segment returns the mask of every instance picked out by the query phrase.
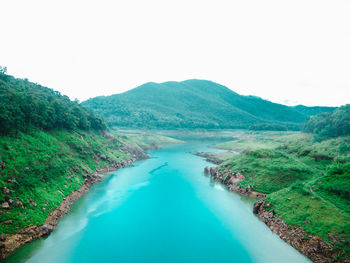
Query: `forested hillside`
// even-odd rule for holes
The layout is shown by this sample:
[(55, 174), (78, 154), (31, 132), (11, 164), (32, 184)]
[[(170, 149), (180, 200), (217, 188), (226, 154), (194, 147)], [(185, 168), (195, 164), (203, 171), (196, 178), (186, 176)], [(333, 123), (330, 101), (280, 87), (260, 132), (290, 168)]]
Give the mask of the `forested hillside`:
[(298, 130), (300, 125), (311, 115), (324, 111), (331, 111), (335, 108), (323, 107), (290, 107), (272, 102), (253, 96), (243, 96), (236, 93), (224, 86), (210, 81), (193, 79), (181, 82), (147, 83), (124, 93), (110, 96), (103, 96), (90, 99), (81, 104), (104, 116), (111, 126), (119, 126), (168, 129), (177, 128), (249, 128), (257, 130)]
[(105, 122), (90, 111), (79, 105), (79, 103), (71, 101), (67, 96), (63, 96), (58, 92), (53, 90), (31, 82), (25, 79), (17, 79), (12, 76), (8, 75), (4, 72), (0, 72), (0, 134), (7, 134), (20, 131), (27, 131), (33, 128), (37, 128), (45, 130), (61, 128), (71, 130), (75, 129), (88, 130), (97, 130), (106, 128)]
[[(0, 74), (0, 214), (0, 259), (15, 248), (20, 245), (22, 241), (17, 240), (15, 244), (5, 241), (14, 233), (32, 226), (41, 226), (50, 213), (55, 210), (66, 197), (84, 185), (88, 186), (99, 180), (96, 172), (105, 167), (117, 168), (128, 165), (134, 160), (147, 156), (140, 150), (134, 149), (107, 133), (105, 121), (80, 105), (55, 91), (30, 82), (28, 80), (18, 79), (8, 75), (2, 70)], [(28, 237), (32, 237), (31, 230), (27, 230)]]
[(315, 140), (320, 141), (325, 139), (334, 138), (340, 136), (346, 136), (350, 135), (350, 104), (346, 104), (348, 105), (342, 106), (333, 112), (325, 112), (312, 117), (308, 120), (304, 126), (304, 130), (315, 134)]

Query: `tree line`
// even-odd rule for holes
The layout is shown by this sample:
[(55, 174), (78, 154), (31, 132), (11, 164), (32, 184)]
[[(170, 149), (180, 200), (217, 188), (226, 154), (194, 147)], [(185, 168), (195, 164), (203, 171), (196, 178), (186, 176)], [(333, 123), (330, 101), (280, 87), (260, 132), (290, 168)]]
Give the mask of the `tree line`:
[(326, 139), (333, 138), (340, 136), (346, 136), (350, 135), (350, 104), (347, 104), (338, 108), (332, 112), (321, 113), (315, 116), (311, 116), (305, 124), (304, 127), (304, 131), (314, 133), (316, 141), (321, 141)]
[(2, 135), (16, 133), (19, 131), (27, 131), (33, 128), (38, 128), (43, 130), (58, 129), (65, 129), (72, 130), (76, 129), (87, 130), (103, 130), (107, 127), (105, 121), (91, 111), (83, 107), (76, 101), (72, 101), (66, 96), (60, 94), (59, 92), (28, 81), (27, 79), (18, 79), (6, 74), (6, 67), (0, 67), (0, 132)]

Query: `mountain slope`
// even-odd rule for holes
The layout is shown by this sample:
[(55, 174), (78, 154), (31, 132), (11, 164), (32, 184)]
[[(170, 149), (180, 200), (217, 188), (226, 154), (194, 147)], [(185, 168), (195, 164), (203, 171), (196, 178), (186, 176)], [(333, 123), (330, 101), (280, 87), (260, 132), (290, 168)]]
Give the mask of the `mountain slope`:
[[(15, 78), (2, 72), (0, 66), (0, 261), (21, 245), (47, 234), (52, 231), (60, 217), (65, 214), (56, 211), (62, 202), (67, 202), (63, 206), (66, 211), (72, 196), (76, 199), (94, 183), (99, 180), (98, 172), (107, 167), (114, 169), (128, 165), (137, 158), (146, 157), (142, 151), (128, 145), (107, 133), (105, 121), (75, 102), (57, 92), (26, 80)], [(50, 214), (55, 221), (46, 222)]]
[[(103, 96), (90, 99), (82, 103), (85, 106), (104, 116), (111, 125), (134, 127), (159, 128), (248, 128), (252, 125), (267, 123), (272, 124), (280, 124), (290, 128), (296, 128), (298, 124), (306, 121), (309, 114), (294, 108), (283, 105), (270, 102), (254, 96), (243, 96), (236, 93), (224, 86), (210, 81), (193, 79), (181, 82), (147, 83), (124, 93), (110, 96)], [(324, 108), (325, 112), (333, 108)]]
[(105, 130), (106, 126), (103, 120), (90, 111), (81, 106), (76, 102), (71, 101), (67, 96), (62, 95), (58, 92), (53, 90), (31, 82), (25, 79), (18, 79), (6, 74), (0, 72), (0, 134), (6, 135), (20, 131), (27, 131), (34, 128), (48, 130), (57, 128), (71, 130), (77, 129), (86, 130)]

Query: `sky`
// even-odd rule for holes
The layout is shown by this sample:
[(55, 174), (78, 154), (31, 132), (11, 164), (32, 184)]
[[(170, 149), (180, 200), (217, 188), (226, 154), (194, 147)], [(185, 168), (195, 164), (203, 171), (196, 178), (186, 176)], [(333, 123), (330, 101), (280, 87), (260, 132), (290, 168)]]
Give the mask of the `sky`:
[(259, 96), (270, 101), (291, 105), (302, 104), (311, 106), (316, 105), (339, 106), (350, 102), (350, 0), (344, 0), (263, 0), (215, 0), (211, 1), (201, 0), (123, 0), (68, 0), (0, 0), (1, 35), (0, 40), (0, 66), (7, 66), (9, 74), (32, 81), (59, 91), (73, 99), (85, 100), (91, 97), (120, 93), (136, 87), (146, 82), (180, 81), (193, 78), (211, 80), (226, 86), (239, 94)]

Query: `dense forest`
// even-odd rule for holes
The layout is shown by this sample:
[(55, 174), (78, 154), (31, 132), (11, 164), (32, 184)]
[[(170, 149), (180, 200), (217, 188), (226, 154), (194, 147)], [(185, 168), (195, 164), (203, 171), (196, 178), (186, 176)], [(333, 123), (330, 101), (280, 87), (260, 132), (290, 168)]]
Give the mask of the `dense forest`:
[(72, 101), (66, 96), (61, 95), (59, 92), (28, 81), (27, 79), (17, 79), (12, 76), (6, 74), (6, 69), (1, 68), (0, 73), (0, 133), (4, 135), (21, 131), (27, 131), (32, 128), (38, 128), (44, 130), (49, 130), (53, 128), (62, 128), (70, 130), (78, 129), (85, 130), (93, 130), (106, 129), (106, 125), (104, 121), (89, 110), (84, 108), (76, 101)]
[(330, 138), (334, 138), (340, 136), (346, 136), (350, 135), (350, 104), (346, 104), (348, 105), (342, 106), (333, 112), (326, 112), (319, 114), (315, 116), (311, 116), (304, 126), (304, 131), (315, 133), (315, 140), (319, 141)]
[(181, 82), (147, 83), (124, 93), (110, 96), (103, 96), (90, 99), (81, 104), (93, 110), (105, 118), (111, 126), (121, 126), (139, 128), (159, 128), (163, 129), (194, 128), (221, 129), (238, 128), (260, 130), (299, 130), (300, 124), (306, 121), (309, 116), (321, 112), (335, 110), (331, 107), (308, 107), (302, 106), (290, 107), (265, 100), (255, 96), (243, 96), (236, 93), (226, 87), (211, 81), (193, 79)]

